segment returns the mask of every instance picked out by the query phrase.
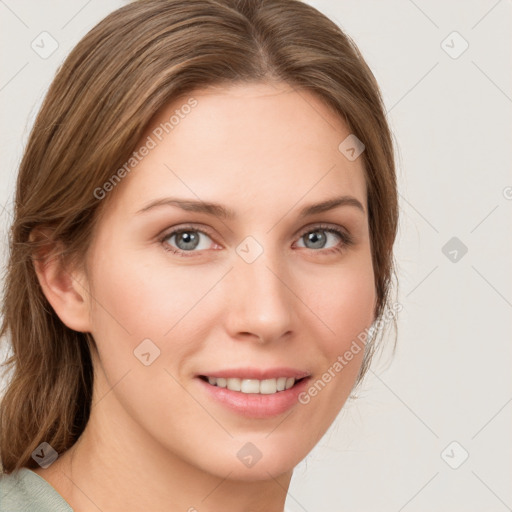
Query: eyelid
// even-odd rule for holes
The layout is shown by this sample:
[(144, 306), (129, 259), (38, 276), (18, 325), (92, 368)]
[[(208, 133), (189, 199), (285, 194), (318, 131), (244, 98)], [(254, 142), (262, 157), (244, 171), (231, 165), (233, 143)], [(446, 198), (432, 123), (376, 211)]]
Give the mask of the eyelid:
[(213, 239), (215, 236), (212, 230), (200, 224), (185, 224), (166, 228), (159, 233), (156, 238), (161, 241), (166, 239), (173, 235), (178, 233), (182, 231), (196, 231), (204, 234), (208, 236)]
[(351, 237), (351, 236), (347, 229), (340, 225), (328, 223), (316, 222), (311, 224), (304, 227), (299, 230), (295, 236), (299, 236), (300, 237), (309, 232), (317, 230), (330, 230), (337, 231), (347, 236), (347, 237)]

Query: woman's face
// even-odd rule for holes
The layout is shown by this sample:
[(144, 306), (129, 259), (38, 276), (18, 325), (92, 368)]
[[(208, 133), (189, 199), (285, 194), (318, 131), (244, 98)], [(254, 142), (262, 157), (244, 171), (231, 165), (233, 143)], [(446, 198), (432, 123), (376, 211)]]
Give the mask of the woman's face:
[[(252, 84), (201, 90), (169, 105), (156, 116), (137, 147), (136, 165), (107, 195), (108, 204), (87, 255), (91, 291), (90, 328), (98, 348), (99, 360), (95, 360), (96, 386), (105, 380), (116, 406), (108, 413), (122, 436), (136, 438), (139, 444), (213, 474), (244, 480), (263, 479), (289, 471), (303, 459), (325, 433), (349, 395), (362, 362), (363, 350), (353, 351), (351, 360), (344, 355), (358, 335), (372, 324), (376, 298), (369, 235), (363, 158), (348, 159), (338, 146), (351, 132), (320, 100), (304, 91), (298, 93), (285, 85)], [(308, 376), (289, 390), (274, 391), (293, 376)], [(312, 205), (345, 197), (337, 207), (311, 209)], [(222, 376), (219, 386), (214, 386), (201, 377)], [(238, 385), (250, 393), (236, 390)]]

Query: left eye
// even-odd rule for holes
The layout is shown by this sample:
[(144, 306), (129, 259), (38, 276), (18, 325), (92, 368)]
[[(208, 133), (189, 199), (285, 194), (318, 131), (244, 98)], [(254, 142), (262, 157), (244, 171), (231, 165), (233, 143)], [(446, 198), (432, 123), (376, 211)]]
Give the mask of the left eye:
[(305, 247), (311, 249), (332, 249), (336, 248), (336, 244), (332, 247), (324, 247), (329, 238), (336, 238), (348, 246), (349, 240), (347, 235), (339, 230), (334, 228), (327, 228), (314, 228), (313, 230), (309, 230), (302, 234), (299, 240), (303, 240), (310, 245)]

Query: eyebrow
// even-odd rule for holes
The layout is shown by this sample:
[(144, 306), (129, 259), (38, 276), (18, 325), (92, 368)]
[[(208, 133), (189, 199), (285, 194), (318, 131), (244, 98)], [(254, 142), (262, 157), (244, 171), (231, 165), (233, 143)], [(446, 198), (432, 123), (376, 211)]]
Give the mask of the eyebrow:
[[(143, 214), (155, 208), (163, 206), (176, 206), (186, 211), (202, 213), (228, 220), (236, 219), (236, 213), (231, 209), (218, 203), (177, 198), (173, 197), (166, 197), (151, 202), (136, 212), (136, 214)], [(316, 214), (325, 212), (343, 206), (351, 206), (359, 209), (362, 213), (366, 213), (362, 204), (359, 200), (352, 196), (341, 196), (328, 199), (321, 202), (308, 205), (302, 208), (299, 212), (299, 219)]]

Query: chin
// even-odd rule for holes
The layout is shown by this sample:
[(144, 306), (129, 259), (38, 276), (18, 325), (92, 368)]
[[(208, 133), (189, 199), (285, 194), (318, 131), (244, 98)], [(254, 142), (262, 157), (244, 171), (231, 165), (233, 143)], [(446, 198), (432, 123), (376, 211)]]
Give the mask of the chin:
[[(283, 474), (293, 471), (294, 467), (308, 454), (305, 452), (301, 455), (296, 443), (291, 446), (270, 442), (263, 437), (260, 440), (241, 442), (237, 439), (236, 448), (231, 455), (223, 456), (223, 476), (230, 474), (229, 478), (234, 480), (247, 481), (256, 481), (267, 480), (273, 477), (275, 478)], [(216, 462), (216, 472), (219, 473), (219, 466)], [(265, 432), (265, 437), (269, 434)]]

